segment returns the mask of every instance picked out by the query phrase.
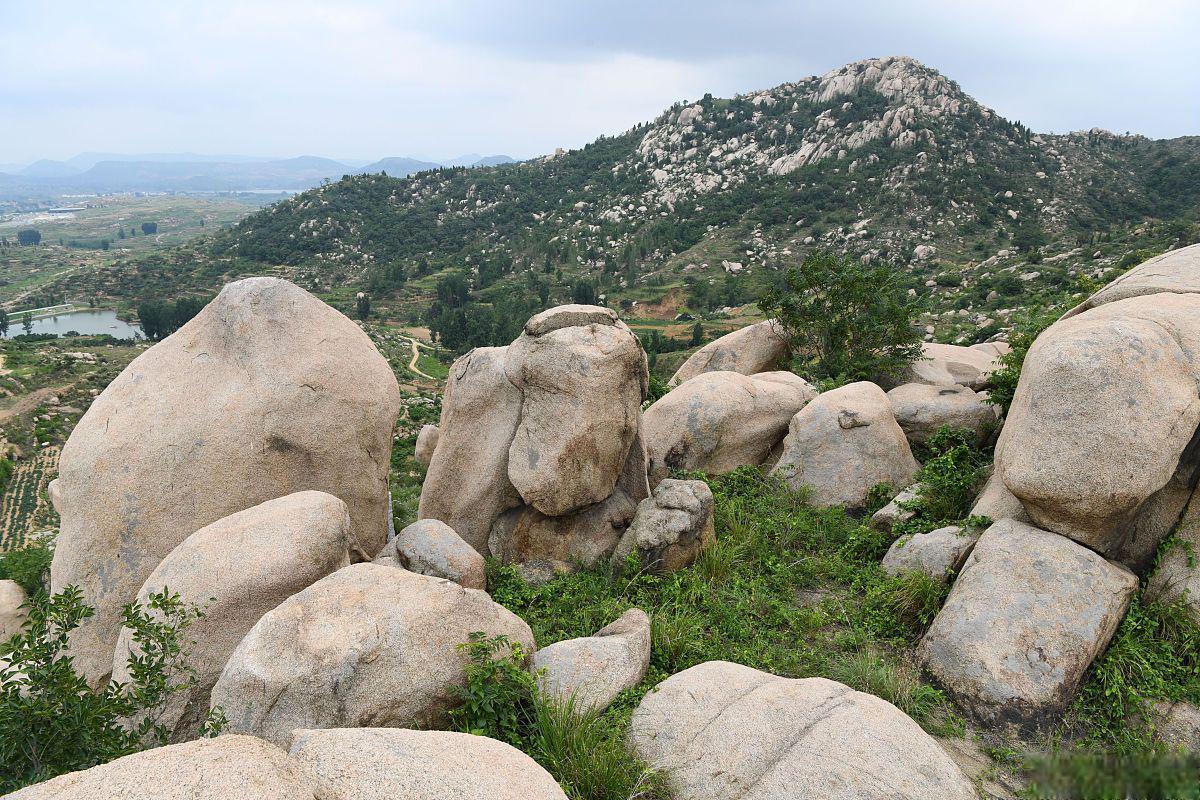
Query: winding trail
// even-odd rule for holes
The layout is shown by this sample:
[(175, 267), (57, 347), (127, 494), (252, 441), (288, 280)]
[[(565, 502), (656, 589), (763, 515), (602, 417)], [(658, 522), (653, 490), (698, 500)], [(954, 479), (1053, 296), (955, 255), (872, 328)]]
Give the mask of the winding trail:
[(416, 366), (419, 356), (419, 351), (418, 344), (415, 338), (409, 337), (409, 341), (412, 348), (412, 357), (408, 365), (408, 369), (416, 374), (434, 381), (438, 380), (433, 376), (429, 375), (421, 370)]

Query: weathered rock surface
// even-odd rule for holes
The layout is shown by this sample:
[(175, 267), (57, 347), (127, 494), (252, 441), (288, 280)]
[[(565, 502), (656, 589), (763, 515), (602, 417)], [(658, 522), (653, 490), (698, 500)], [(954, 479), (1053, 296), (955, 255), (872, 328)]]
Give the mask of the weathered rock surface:
[(403, 528), (375, 559), (375, 563), (403, 568), (418, 574), (450, 580), (469, 589), (486, 589), (486, 567), (484, 557), (457, 535), (453, 529), (439, 520), (419, 520)]
[(509, 449), (508, 476), (525, 504), (548, 516), (561, 516), (602, 501), (612, 493), (640, 426), (642, 401), (649, 385), (646, 357), (635, 335), (608, 309), (592, 306), (563, 306), (540, 313), (526, 322), (525, 331), (509, 348), (505, 364), (509, 381), (522, 393), (521, 416)]
[(1185, 294), (1200, 294), (1200, 243), (1166, 252), (1147, 261), (1120, 276), (1064, 315), (1064, 319), (1076, 316), (1093, 308), (1131, 298), (1162, 293)]
[(584, 711), (605, 709), (625, 690), (637, 685), (645, 676), (649, 663), (651, 644), (651, 624), (648, 615), (639, 609), (631, 609), (592, 636), (561, 641), (547, 646), (538, 651), (533, 660), (533, 670), (542, 671), (538, 678), (539, 686), (544, 693), (562, 703), (573, 699), (575, 710)]
[(652, 483), (656, 483), (668, 474), (669, 469), (700, 470), (712, 475), (728, 472), (740, 466), (762, 464), (787, 433), (788, 423), (818, 392), (800, 377), (786, 372), (768, 372), (749, 377), (728, 371), (707, 373), (691, 378), (661, 398), (645, 411), (644, 422)]
[(381, 565), (356, 564), (335, 573), (295, 595), (261, 618), (234, 652), (212, 692), (212, 705), (224, 708), (232, 731), (251, 733), (273, 742), (287, 744), (293, 729), (345, 727), (430, 727), (443, 723), (454, 701), (449, 688), (465, 681), (465, 655), (457, 649), (474, 631), (507, 636), (531, 654), (535, 651), (530, 627), (513, 614), (495, 603), (484, 592), (463, 588), (453, 583)]
[[(1169, 484), (1181, 467), (1193, 471), (1196, 458), (1191, 442), (1200, 420), (1200, 295), (1160, 293), (1107, 303), (1052, 325), (1030, 348), (996, 453), (996, 471), (1038, 526), (1070, 537), (1107, 556), (1135, 561), (1169, 531), (1138, 526), (1138, 516), (1149, 499)], [(1160, 519), (1178, 518), (1187, 492), (1174, 492), (1174, 510), (1154, 509)], [(1181, 485), (1191, 485), (1190, 475)]]
[(638, 505), (636, 514), (613, 554), (613, 560), (619, 563), (635, 551), (643, 565), (657, 572), (669, 572), (684, 568), (694, 562), (702, 550), (715, 540), (714, 515), (714, 500), (710, 489), (703, 481), (664, 479), (655, 487), (653, 494)]
[(386, 729), (295, 730), (290, 751), (293, 758), (305, 765), (344, 800), (566, 800), (566, 796), (547, 771), (520, 750), (488, 737), (453, 732)]
[(991, 342), (985, 342), (969, 345), (973, 349), (979, 350), (995, 358), (1008, 354), (1013, 350), (1007, 341), (993, 341)]
[(673, 387), (704, 373), (720, 371), (729, 371), (747, 375), (765, 372), (784, 366), (789, 352), (788, 345), (779, 328), (773, 321), (767, 320), (743, 328), (723, 336), (699, 349), (684, 362), (668, 383)]
[(440, 431), (437, 425), (425, 424), (419, 431), (415, 446), (414, 458), (423, 466), (428, 467), (432, 461), (433, 455), (437, 446)]
[(736, 664), (714, 661), (695, 666), (669, 678), (647, 695), (633, 715), (629, 739), (636, 753), (664, 775), (675, 800), (784, 800), (801, 797), (852, 800), (883, 797), (909, 800), (977, 798), (972, 785), (941, 747), (904, 713), (882, 699), (822, 678), (786, 679)]
[(418, 514), (422, 518), (438, 519), (446, 523), (481, 554), (488, 554), (488, 536), (497, 517), (505, 510), (520, 505), (520, 497), (508, 478), (509, 448), (520, 420), (522, 395), (509, 381), (505, 372), (507, 348), (475, 348), (454, 362), (444, 390), (438, 440), (421, 492)]
[(970, 512), (970, 516), (985, 517), (995, 521), (1010, 519), (1028, 523), (1031, 521), (1021, 502), (1009, 490), (995, 470), (993, 469)]
[(870, 488), (882, 483), (900, 486), (911, 485), (919, 467), (902, 430), (896, 421), (886, 394), (875, 384), (859, 381), (819, 395), (791, 419), (782, 457), (771, 474), (781, 476), (793, 488), (809, 487), (811, 501), (818, 506), (842, 505), (852, 509), (864, 507)]
[(918, 499), (921, 491), (921, 484), (915, 484), (902, 490), (890, 501), (871, 516), (869, 524), (873, 529), (885, 532), (891, 532), (895, 526), (911, 519), (915, 516), (916, 511), (905, 508), (904, 506)]
[(882, 562), (882, 568), (891, 575), (906, 572), (921, 572), (936, 580), (947, 582), (948, 573), (959, 570), (980, 537), (977, 532), (965, 530), (959, 526), (947, 526), (929, 532), (902, 536), (893, 543)]
[(983, 722), (1034, 728), (1052, 720), (1069, 703), (1090, 663), (1109, 643), (1138, 585), (1136, 575), (1065, 538), (1010, 519), (993, 524), (980, 538), (959, 575), (948, 598), (917, 650), (925, 667), (965, 707)]
[(504, 513), (495, 522), (489, 540), (489, 547), (493, 556), (505, 563), (548, 562), (594, 566), (608, 559), (635, 516), (639, 502), (649, 496), (645, 448), (640, 433), (631, 445), (624, 468), (612, 493), (603, 501), (566, 515), (556, 517), (548, 516), (529, 506), (520, 506)]
[(889, 381), (889, 386), (897, 386), (909, 383), (936, 385), (958, 384), (978, 390), (987, 387), (990, 373), (998, 366), (996, 359), (998, 355), (979, 348), (928, 342), (922, 345), (923, 359), (912, 363)]
[(1173, 750), (1191, 754), (1200, 754), (1200, 709), (1190, 703), (1181, 701), (1156, 703), (1151, 714), (1154, 724), (1154, 739)]
[(63, 775), (4, 796), (10, 800), (208, 800), (343, 800), (342, 795), (325, 784), (307, 767), (297, 762), (276, 746), (252, 736), (226, 735), (213, 739), (205, 739), (146, 750), (88, 769)]
[(27, 609), (23, 607), (27, 600), (27, 595), (23, 588), (13, 580), (0, 580), (0, 642), (6, 641), (13, 636), (21, 632), (22, 627), (27, 617)]
[(142, 353), (92, 402), (62, 451), (59, 480), (62, 521), (51, 572), (52, 591), (77, 584), (96, 613), (74, 632), (71, 642), (77, 668), (95, 684), (108, 675), (120, 626), (120, 613), (159, 562), (186, 537), (214, 521), (271, 499), (306, 489), (326, 491), (346, 502), (356, 538), (369, 554), (384, 546), (388, 522), (388, 474), (393, 427), (399, 410), (399, 390), (391, 369), (358, 325), (293, 284), (275, 278), (252, 278), (228, 284), (214, 300), (176, 333)]
[[(152, 593), (166, 591), (177, 593), (182, 601), (201, 607), (206, 614), (187, 630), (194, 643), (187, 664), (196, 670), (196, 684), (186, 691), (172, 695), (161, 712), (160, 721), (171, 733), (173, 742), (195, 738), (209, 709), (209, 694), (234, 650), (260, 618), (285, 600), (328, 575), (350, 564), (351, 549), (356, 550), (346, 506), (342, 501), (324, 492), (307, 491), (268, 501), (205, 526), (184, 540), (154, 569), (136, 596), (144, 606)], [(112, 660), (113, 679), (127, 684), (131, 679), (127, 664), (133, 644), (129, 629), (122, 629)]]
[(1146, 600), (1161, 600), (1166, 603), (1181, 601), (1188, 606), (1193, 617), (1200, 623), (1200, 566), (1197, 562), (1197, 557), (1200, 553), (1200, 494), (1194, 494), (1183, 517), (1174, 532), (1177, 540), (1164, 552), (1156, 570), (1148, 582), (1145, 593)]
[(56, 512), (61, 513), (61, 486), (59, 478), (55, 478), (48, 483), (47, 488), (48, 499)]
[(921, 384), (905, 384), (890, 390), (887, 394), (897, 421), (911, 444), (923, 443), (943, 426), (971, 431), (981, 443), (998, 420), (998, 407), (986, 402), (986, 398), (963, 386), (937, 386)]

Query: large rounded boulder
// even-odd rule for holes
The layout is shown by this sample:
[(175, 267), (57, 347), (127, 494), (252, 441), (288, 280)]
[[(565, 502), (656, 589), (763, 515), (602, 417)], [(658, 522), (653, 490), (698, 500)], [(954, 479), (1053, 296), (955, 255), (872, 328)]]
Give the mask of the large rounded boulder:
[(733, 663), (714, 661), (694, 666), (667, 679), (643, 699), (633, 716), (629, 738), (635, 753), (664, 776), (675, 800), (788, 800), (811, 797), (838, 800), (885, 797), (896, 800), (976, 800), (973, 786), (938, 743), (898, 708), (881, 699), (822, 678), (786, 679)]
[[(187, 662), (196, 679), (185, 691), (171, 695), (156, 717), (176, 741), (195, 738), (209, 709), (209, 694), (233, 651), (261, 617), (285, 600), (328, 575), (350, 564), (350, 552), (357, 549), (344, 502), (324, 492), (305, 491), (267, 502), (214, 522), (186, 538), (156, 567), (138, 592), (137, 600), (146, 607), (151, 593), (168, 592), (178, 595), (183, 602), (200, 606), (205, 614), (187, 629), (187, 636), (194, 641)], [(134, 644), (129, 630), (123, 628), (113, 658), (113, 680), (130, 683), (128, 661)]]
[(517, 748), (487, 737), (453, 732), (388, 729), (333, 729), (325, 730), (295, 730), (290, 755), (309, 768), (345, 800), (566, 800), (566, 795), (545, 769)]
[[(1101, 554), (1130, 563), (1145, 561), (1182, 512), (1191, 479), (1180, 480), (1180, 490), (1161, 495), (1181, 469), (1195, 469), (1194, 438), (1200, 419), (1200, 295), (1161, 293), (1109, 302), (1060, 321), (1044, 331), (1027, 353), (1018, 386), (996, 452), (996, 472), (1039, 527), (1070, 537)], [(1139, 515), (1149, 506), (1163, 525), (1139, 525)], [(1171, 510), (1149, 500), (1164, 500)]]
[(727, 371), (748, 375), (779, 369), (784, 366), (789, 354), (789, 345), (779, 325), (772, 320), (765, 320), (725, 335), (702, 347), (690, 356), (679, 368), (670, 380), (670, 386), (679, 385), (699, 375), (710, 372)]
[(460, 649), (475, 631), (490, 637), (503, 635), (532, 654), (535, 648), (530, 628), (514, 614), (493, 602), (485, 592), (464, 588), (452, 582), (377, 564), (362, 563), (341, 569), (285, 601), (258, 621), (237, 647), (212, 692), (211, 704), (224, 710), (232, 731), (250, 733), (281, 745), (288, 744), (292, 731), (299, 728), (373, 727), (435, 727), (446, 722), (448, 711), (456, 705), (452, 687), (464, 685), (467, 654)]
[(120, 608), (134, 597), (151, 572), (174, 547), (203, 526), (263, 502), (301, 490), (322, 490), (345, 501), (357, 540), (370, 555), (384, 546), (389, 516), (387, 482), (393, 429), (399, 410), (399, 391), (393, 372), (358, 325), (293, 284), (276, 278), (251, 278), (232, 283), (180, 330), (138, 356), (94, 401), (72, 433), (61, 454), (59, 484), (61, 525), (50, 575), (54, 592), (76, 584), (95, 613), (73, 633), (71, 644), (76, 666), (96, 685), (108, 675), (120, 626)]
[(897, 422), (887, 395), (876, 384), (857, 382), (823, 393), (807, 404), (790, 422), (781, 457), (771, 473), (780, 477), (796, 490), (806, 489), (813, 504), (819, 506), (841, 505), (851, 509), (863, 508), (871, 489), (880, 483), (902, 488), (912, 484), (919, 468), (903, 431)]
[(712, 474), (728, 472), (740, 466), (762, 464), (787, 433), (788, 423), (818, 393), (809, 383), (789, 372), (770, 372), (747, 376), (731, 371), (705, 372), (686, 381), (659, 399), (645, 411), (644, 420), (650, 474), (654, 484), (666, 477), (670, 469), (697, 470)]
[(54, 778), (5, 796), (10, 800), (215, 800), (346, 800), (342, 793), (317, 777), (310, 768), (299, 763), (278, 747), (255, 737), (230, 735), (151, 749), (122, 757), (110, 762)]

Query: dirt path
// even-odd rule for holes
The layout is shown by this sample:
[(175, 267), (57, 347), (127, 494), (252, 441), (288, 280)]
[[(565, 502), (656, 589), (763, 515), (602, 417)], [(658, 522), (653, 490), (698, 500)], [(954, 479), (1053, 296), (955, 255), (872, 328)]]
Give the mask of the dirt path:
[(0, 425), (6, 424), (15, 417), (32, 411), (51, 397), (57, 394), (63, 394), (72, 388), (74, 384), (70, 384), (63, 386), (41, 388), (21, 397), (11, 406), (0, 410)]
[(410, 337), (409, 341), (412, 348), (412, 357), (408, 365), (408, 369), (416, 374), (436, 382), (436, 378), (420, 370), (416, 365), (419, 358), (419, 350), (417, 340)]

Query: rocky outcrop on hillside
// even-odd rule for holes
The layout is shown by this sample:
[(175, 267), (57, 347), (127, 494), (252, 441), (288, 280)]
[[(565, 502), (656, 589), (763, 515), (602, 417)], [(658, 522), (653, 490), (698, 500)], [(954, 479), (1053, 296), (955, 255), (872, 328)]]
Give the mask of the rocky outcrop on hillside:
[(53, 591), (77, 584), (96, 615), (83, 621), (71, 639), (75, 664), (96, 684), (108, 676), (120, 625), (120, 611), (165, 556), (193, 532), (224, 517), (293, 492), (312, 489), (328, 492), (346, 503), (355, 539), (368, 558), (383, 546), (388, 528), (388, 473), (393, 429), (399, 410), (399, 390), (391, 368), (356, 324), (298, 287), (277, 278), (251, 278), (230, 284), (188, 324), (135, 359), (96, 399), (75, 428), (61, 454), (59, 488), (62, 524), (50, 573)]
[(641, 407), (648, 385), (646, 357), (636, 337), (610, 308), (572, 305), (553, 308), (529, 319), (521, 336), (508, 347), (477, 349), (455, 362), (444, 398), (438, 441), (421, 494), (420, 515), (446, 522), (479, 551), (512, 563), (545, 559), (593, 565), (608, 557), (631, 520), (638, 503), (648, 495)]

